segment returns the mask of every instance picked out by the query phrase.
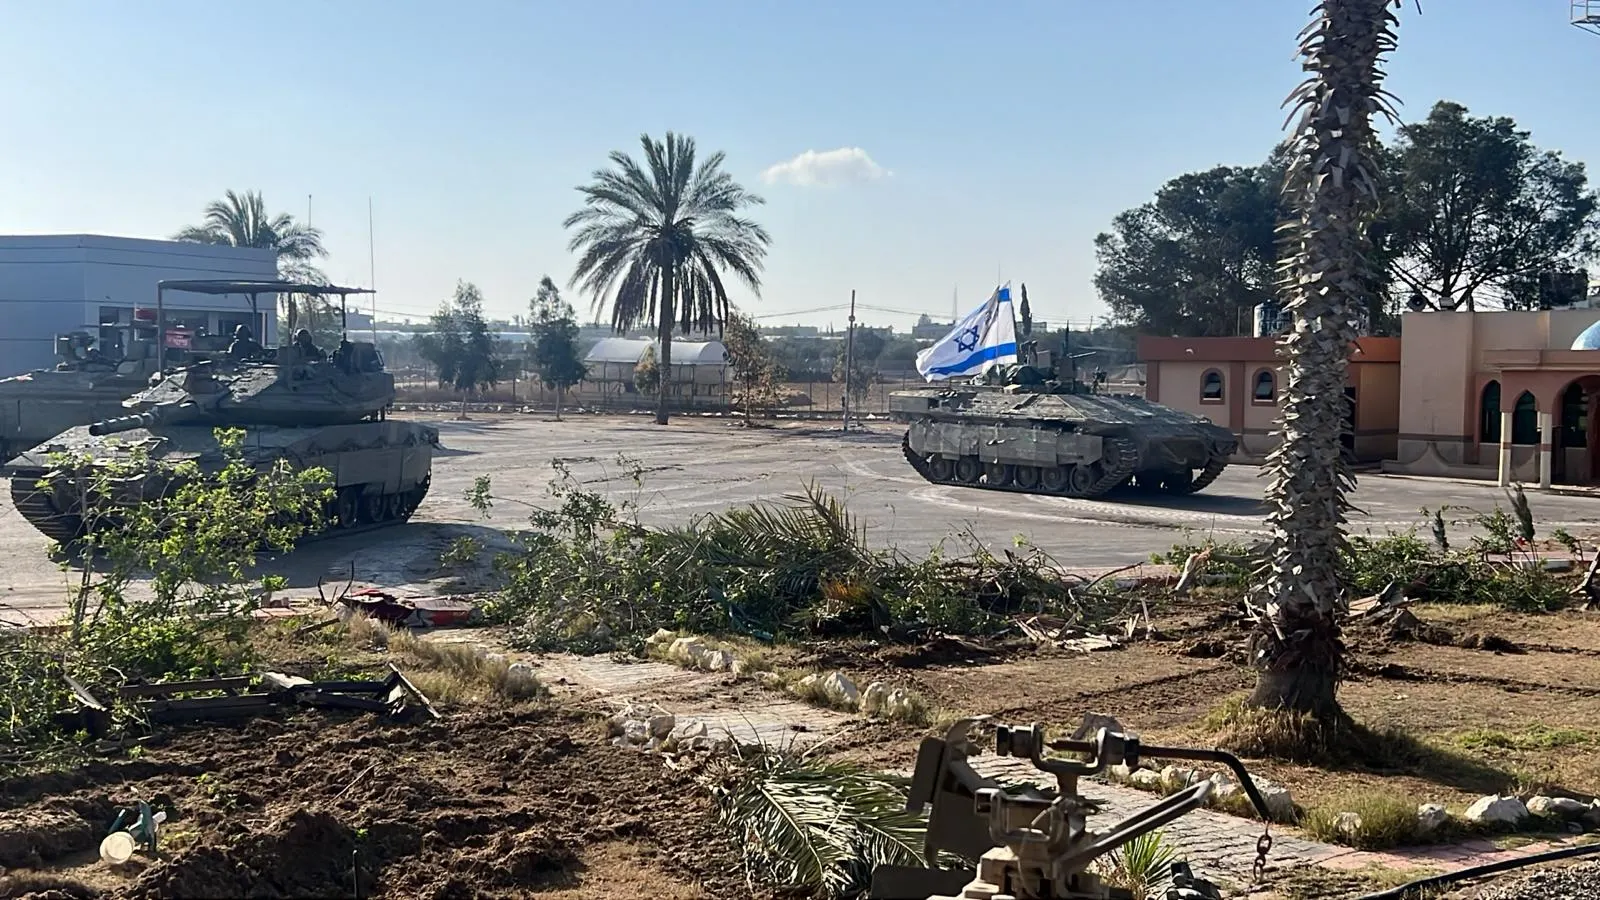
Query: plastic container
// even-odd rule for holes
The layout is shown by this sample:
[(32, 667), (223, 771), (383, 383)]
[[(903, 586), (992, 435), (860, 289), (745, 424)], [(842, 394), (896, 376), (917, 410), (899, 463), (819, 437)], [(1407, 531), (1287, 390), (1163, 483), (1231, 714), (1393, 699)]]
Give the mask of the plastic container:
[(102, 840), (99, 849), (101, 859), (109, 865), (118, 866), (125, 864), (131, 859), (136, 849), (136, 844), (132, 835), (126, 831), (119, 831), (111, 834)]

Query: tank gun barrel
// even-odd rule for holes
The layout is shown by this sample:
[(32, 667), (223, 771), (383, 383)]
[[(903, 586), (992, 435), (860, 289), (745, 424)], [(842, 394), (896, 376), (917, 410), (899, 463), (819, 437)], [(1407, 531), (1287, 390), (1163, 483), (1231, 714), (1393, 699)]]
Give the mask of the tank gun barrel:
[(154, 411), (134, 415), (119, 417), (93, 423), (89, 427), (89, 433), (93, 436), (112, 435), (149, 427), (158, 423), (163, 418)]

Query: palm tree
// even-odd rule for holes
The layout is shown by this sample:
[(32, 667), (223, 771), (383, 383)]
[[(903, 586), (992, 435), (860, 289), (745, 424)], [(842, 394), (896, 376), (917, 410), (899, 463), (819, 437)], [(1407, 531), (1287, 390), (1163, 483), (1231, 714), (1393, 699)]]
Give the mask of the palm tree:
[(619, 150), (608, 155), (613, 168), (594, 171), (592, 183), (577, 188), (584, 196), (584, 207), (567, 218), (564, 225), (574, 229), (568, 249), (581, 254), (568, 286), (578, 286), (592, 295), (596, 309), (611, 299), (613, 328), (620, 333), (649, 321), (657, 326), (660, 344), (657, 424), (666, 424), (671, 367), (671, 338), (675, 320), (686, 333), (693, 327), (708, 333), (725, 321), (730, 307), (723, 276), (729, 271), (759, 296), (761, 268), (770, 237), (761, 226), (738, 215), (743, 208), (765, 202), (742, 187), (722, 170), (724, 154), (717, 151), (696, 165), (694, 139), (669, 132), (661, 143), (642, 134), (643, 166)]
[[(298, 223), (287, 212), (269, 217), (260, 191), (247, 191), (242, 195), (228, 189), (223, 199), (211, 202), (206, 208), (202, 225), (188, 227), (173, 236), (173, 240), (228, 246), (276, 250), (279, 276), (285, 280), (311, 284), (327, 284), (328, 280), (312, 261), (328, 256), (319, 229)], [(313, 329), (328, 318), (330, 311), (321, 297), (301, 296), (298, 309), (294, 297), (288, 299), (287, 326), (291, 333), (302, 316)]]
[(1268, 524), (1273, 536), (1272, 553), (1251, 644), (1259, 678), (1250, 706), (1308, 714), (1323, 724), (1345, 721), (1336, 697), (1343, 652), (1338, 621), (1346, 603), (1344, 571), (1346, 492), (1354, 487), (1354, 477), (1343, 454), (1341, 438), (1347, 410), (1345, 389), (1348, 352), (1357, 335), (1356, 312), (1365, 307), (1372, 284), (1366, 231), (1378, 208), (1373, 113), (1393, 116), (1382, 89), (1381, 57), (1395, 46), (1393, 0), (1319, 0), (1299, 49), (1310, 77), (1288, 97), (1301, 116), (1290, 145), (1291, 159), (1285, 186), (1296, 214), (1281, 228), (1286, 246), (1282, 288), (1293, 323), (1281, 344), (1288, 363), (1279, 423), (1282, 443), (1269, 459)]

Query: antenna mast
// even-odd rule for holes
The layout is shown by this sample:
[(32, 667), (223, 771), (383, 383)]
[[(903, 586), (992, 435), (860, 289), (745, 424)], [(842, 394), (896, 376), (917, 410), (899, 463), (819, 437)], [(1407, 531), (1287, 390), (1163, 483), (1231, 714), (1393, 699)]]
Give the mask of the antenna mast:
[(374, 346), (377, 342), (376, 315), (375, 249), (375, 244), (373, 222), (373, 208), (372, 199), (369, 194), (369, 285), (373, 291), (371, 304), (372, 312), (372, 335)]

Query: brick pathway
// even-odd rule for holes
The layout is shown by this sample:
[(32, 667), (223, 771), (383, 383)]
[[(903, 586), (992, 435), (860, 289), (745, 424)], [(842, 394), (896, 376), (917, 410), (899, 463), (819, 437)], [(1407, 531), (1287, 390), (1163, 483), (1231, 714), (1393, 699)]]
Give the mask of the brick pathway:
[[(1267, 881), (1273, 874), (1312, 865), (1345, 872), (1376, 868), (1422, 874), (1441, 873), (1526, 856), (1569, 845), (1569, 841), (1539, 842), (1504, 850), (1485, 839), (1474, 839), (1458, 844), (1405, 848), (1384, 852), (1361, 851), (1305, 839), (1284, 826), (1273, 826), (1273, 846), (1267, 857)], [(1189, 813), (1161, 829), (1168, 840), (1180, 848), (1199, 874), (1243, 888), (1251, 883), (1256, 843), (1262, 832), (1262, 823), (1202, 808)], [(1092, 779), (1082, 784), (1083, 794), (1104, 803), (1101, 822), (1092, 824), (1098, 831), (1158, 801), (1157, 795)], [(1054, 779), (1037, 771), (1025, 760), (980, 755), (969, 759), (976, 771), (1004, 782), (1028, 782), (1054, 788)]]

